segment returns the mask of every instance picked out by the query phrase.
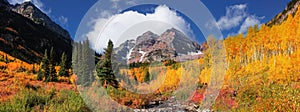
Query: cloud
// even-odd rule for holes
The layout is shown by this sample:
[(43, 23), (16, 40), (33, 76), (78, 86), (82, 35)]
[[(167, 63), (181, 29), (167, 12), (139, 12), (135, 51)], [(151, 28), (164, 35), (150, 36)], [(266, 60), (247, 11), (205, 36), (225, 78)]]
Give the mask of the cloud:
[(43, 3), (39, 0), (8, 0), (9, 3), (14, 5), (17, 4), (21, 4), (25, 2), (31, 2), (38, 8), (43, 12), (47, 14), (50, 14), (51, 13), (51, 9), (47, 9), (45, 8)]
[(110, 0), (113, 4), (113, 6), (112, 7), (116, 9), (118, 8), (118, 2), (121, 0)]
[[(126, 40), (135, 39), (142, 34), (147, 31), (151, 31), (157, 34), (161, 34), (168, 29), (175, 28), (181, 31), (189, 37), (193, 38), (193, 33), (191, 29), (189, 24), (185, 22), (185, 21), (182, 17), (178, 16), (176, 12), (163, 5), (164, 6), (159, 6), (155, 9), (154, 13), (142, 14), (135, 11), (128, 11), (120, 14), (116, 14), (109, 17), (101, 17), (92, 21), (93, 28), (90, 32), (85, 35), (91, 41), (91, 47), (97, 51), (97, 52), (101, 52), (106, 46), (109, 39), (113, 41), (116, 47), (117, 47)], [(104, 11), (102, 15), (108, 16), (110, 14)]]
[(68, 18), (63, 16), (60, 16), (58, 19), (60, 23), (60, 24), (64, 25), (68, 23)]
[[(228, 36), (236, 35), (240, 33), (244, 34), (247, 33), (248, 29), (250, 26), (259, 25), (261, 24), (261, 20), (265, 17), (259, 17), (255, 15), (251, 14), (250, 14), (246, 11), (247, 7), (247, 4), (237, 4), (239, 5), (234, 5), (226, 7), (226, 15), (221, 17), (217, 22), (218, 26), (222, 29), (220, 30), (230, 30), (234, 28), (239, 27), (239, 31), (238, 32), (234, 32), (234, 31), (228, 34)], [(207, 28), (214, 26), (210, 24), (206, 26), (208, 27)]]
[(247, 14), (246, 10), (247, 6), (246, 4), (238, 4), (240, 5), (235, 5), (227, 7), (226, 8), (226, 15), (221, 17), (217, 22), (217, 23), (222, 30), (228, 30), (233, 28), (239, 26), (247, 15)]
[(248, 17), (247, 17), (244, 22), (241, 26), (239, 32), (240, 33), (244, 34), (245, 33), (246, 33), (249, 27), (252, 26), (253, 27), (255, 25), (260, 25), (261, 24), (260, 19), (262, 19), (253, 15)]
[(134, 0), (130, 0), (126, 2), (126, 4), (131, 5), (137, 5), (137, 4)]

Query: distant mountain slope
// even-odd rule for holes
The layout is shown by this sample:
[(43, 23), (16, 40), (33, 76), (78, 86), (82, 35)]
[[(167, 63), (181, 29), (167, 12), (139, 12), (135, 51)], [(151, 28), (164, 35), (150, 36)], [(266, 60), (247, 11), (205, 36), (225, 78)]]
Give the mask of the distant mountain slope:
[(182, 61), (194, 59), (199, 58), (202, 56), (201, 52), (203, 47), (196, 42), (186, 37), (183, 33), (173, 28), (167, 30), (161, 35), (160, 36), (149, 31), (144, 33), (135, 40), (128, 40), (115, 49), (117, 61), (123, 63), (123, 64), (127, 63), (127, 64), (135, 62), (145, 62), (160, 61), (165, 60), (172, 59), (176, 61)]
[(60, 26), (54, 22), (44, 13), (40, 10), (33, 4), (30, 2), (25, 2), (21, 4), (17, 4), (14, 6), (12, 6), (12, 10), (30, 19), (36, 23), (36, 24), (40, 24), (48, 28), (54, 32), (61, 35), (61, 36), (65, 38), (70, 39), (70, 36), (68, 32)]
[(297, 9), (300, 4), (300, 0), (291, 0), (285, 9), (280, 13), (275, 16), (272, 20), (265, 24), (269, 26), (270, 26), (278, 24), (280, 24), (285, 20), (286, 20), (289, 14), (295, 15), (295, 14), (297, 11)]
[(70, 58), (71, 54), (72, 46), (72, 41), (70, 37), (61, 35), (61, 34), (54, 31), (47, 27), (42, 24), (37, 24), (30, 19), (13, 11), (11, 5), (10, 6), (6, 0), (0, 0), (0, 51), (6, 52), (8, 54), (29, 63), (36, 63), (40, 61), (44, 53), (45, 49), (51, 49), (51, 47), (54, 47), (55, 58), (57, 61), (62, 52), (66, 52)]

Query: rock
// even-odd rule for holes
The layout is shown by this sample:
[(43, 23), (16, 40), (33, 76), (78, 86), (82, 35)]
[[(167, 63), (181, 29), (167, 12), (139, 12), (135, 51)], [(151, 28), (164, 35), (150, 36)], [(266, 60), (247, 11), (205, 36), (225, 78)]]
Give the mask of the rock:
[(52, 31), (59, 34), (66, 39), (70, 40), (71, 38), (69, 32), (64, 29), (60, 26), (54, 22), (44, 13), (42, 11), (29, 1), (30, 2), (25, 2), (21, 4), (17, 4), (14, 6), (12, 6), (12, 10), (28, 18), (33, 21), (37, 24), (39, 24), (45, 26)]
[(196, 42), (187, 37), (182, 33), (176, 29), (172, 28), (167, 30), (162, 34), (159, 36), (150, 31), (143, 33), (141, 36), (137, 37), (136, 41), (132, 40), (128, 40), (115, 49), (115, 54), (117, 54), (116, 58), (117, 58), (118, 62), (122, 62), (122, 64), (129, 64), (135, 62), (151, 62), (158, 61), (158, 62), (171, 59), (177, 61), (184, 61), (196, 59), (197, 59), (203, 56), (202, 55), (201, 51), (203, 47)]

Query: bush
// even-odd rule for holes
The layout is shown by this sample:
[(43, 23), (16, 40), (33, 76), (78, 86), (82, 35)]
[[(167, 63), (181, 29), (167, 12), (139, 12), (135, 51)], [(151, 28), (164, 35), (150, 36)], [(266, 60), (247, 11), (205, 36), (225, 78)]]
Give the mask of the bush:
[(37, 91), (30, 89), (24, 89), (24, 90), (20, 92), (11, 100), (7, 102), (1, 102), (0, 105), (0, 112), (24, 112), (37, 111), (58, 112), (65, 112), (63, 111), (70, 112), (89, 112), (90, 110), (85, 104), (84, 102), (79, 95), (76, 94), (76, 92), (69, 90), (63, 90), (57, 93), (58, 92), (54, 89), (49, 92), (44, 92), (46, 91), (41, 89)]

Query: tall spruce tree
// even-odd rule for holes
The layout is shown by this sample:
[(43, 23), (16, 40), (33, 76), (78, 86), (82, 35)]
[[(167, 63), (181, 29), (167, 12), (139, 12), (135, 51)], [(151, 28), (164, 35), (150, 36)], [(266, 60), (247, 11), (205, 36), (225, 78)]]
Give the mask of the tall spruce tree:
[(95, 63), (92, 61), (93, 55), (93, 51), (90, 47), (89, 41), (87, 38), (87, 40), (83, 42), (82, 49), (81, 48), (82, 52), (82, 57), (81, 57), (82, 62), (80, 64), (82, 71), (81, 69), (82, 79), (82, 85), (85, 86), (89, 86), (93, 81), (93, 77), (92, 79), (93, 75), (92, 72), (93, 68), (92, 67), (92, 63)]
[(93, 66), (94, 60), (93, 60), (95, 52), (90, 48), (89, 40), (88, 39), (80, 43), (74, 43), (75, 47), (73, 51), (72, 58), (72, 63), (73, 71), (77, 76), (78, 77), (77, 84), (79, 85), (86, 86), (90, 86), (94, 80), (95, 78), (93, 74)]
[(45, 78), (49, 77), (49, 67), (48, 52), (46, 48), (44, 55), (44, 56), (41, 62), (39, 69), (37, 78), (39, 79), (37, 80), (43, 80)]
[(152, 79), (151, 78), (149, 71), (147, 69), (144, 79), (145, 84), (146, 83), (150, 83), (148, 82)]
[(60, 68), (60, 69), (58, 73), (59, 76), (62, 76), (69, 77), (69, 74), (67, 66), (67, 57), (65, 53), (66, 52), (64, 52), (61, 57)]
[(72, 58), (72, 72), (77, 75), (78, 75), (78, 64), (79, 58), (78, 60), (79, 52), (78, 51), (79, 43), (76, 43), (76, 41), (73, 45), (74, 49), (73, 47)]
[(107, 87), (109, 85), (114, 87), (117, 88), (119, 87), (118, 81), (117, 81), (115, 76), (113, 72), (112, 65), (112, 61), (113, 47), (114, 46), (112, 41), (110, 39), (107, 46), (107, 47), (104, 54), (105, 58), (104, 59), (99, 61), (97, 64), (97, 70), (96, 68), (97, 76), (99, 77), (101, 84), (105, 87)]
[(52, 47), (50, 51), (49, 60), (49, 75), (50, 76), (46, 77), (46, 82), (54, 82), (58, 80), (58, 79), (55, 68), (54, 60), (53, 47)]
[(37, 73), (37, 80), (42, 81), (44, 77), (43, 72), (42, 74), (42, 69), (40, 68)]

